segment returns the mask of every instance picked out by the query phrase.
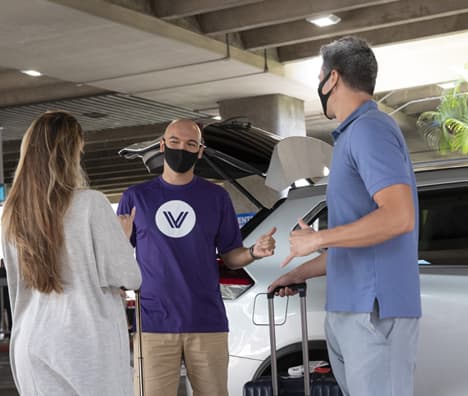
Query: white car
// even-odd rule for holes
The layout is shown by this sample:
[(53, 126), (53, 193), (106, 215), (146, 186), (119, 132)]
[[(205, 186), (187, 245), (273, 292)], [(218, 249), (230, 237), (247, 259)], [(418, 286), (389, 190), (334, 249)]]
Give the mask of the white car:
[[(446, 161), (446, 163), (431, 163), (417, 173), (420, 210), (420, 229), (419, 252), (423, 314), (421, 323), (416, 375), (415, 396), (468, 396), (468, 377), (465, 373), (468, 351), (468, 206), (468, 161), (457, 163)], [(278, 228), (275, 236), (277, 243), (275, 255), (255, 262), (241, 270), (231, 271), (221, 267), (220, 283), (229, 321), (230, 332), (229, 395), (241, 396), (244, 383), (270, 373), (270, 354), (266, 290), (271, 281), (313, 256), (294, 259), (284, 270), (278, 265), (289, 253), (288, 237), (291, 230), (297, 227), (297, 219), (302, 218), (315, 229), (327, 228), (327, 211), (325, 199), (326, 178), (313, 185), (291, 189), (286, 198), (280, 199), (272, 209), (263, 209), (242, 228), (245, 246), (250, 246), (256, 239), (274, 226)], [(278, 189), (284, 188), (301, 177), (316, 180), (331, 157), (331, 148), (313, 138), (290, 137), (279, 141), (278, 137), (244, 124), (214, 124), (205, 129), (205, 139), (210, 149), (205, 150), (205, 155), (233, 177), (242, 177), (249, 174), (267, 173), (267, 184)], [(279, 372), (285, 372), (290, 367), (302, 364), (299, 305), (298, 297), (274, 299)], [(325, 277), (309, 280), (307, 301), (309, 340), (309, 358), (313, 361), (328, 360), (324, 331)], [(120, 152), (127, 158), (141, 158), (149, 170), (158, 174), (162, 161), (156, 141), (130, 146)], [(213, 178), (208, 168), (200, 167), (200, 175)], [(251, 144), (245, 144), (246, 139), (254, 139)], [(186, 392), (191, 393), (189, 383)], [(267, 171), (270, 156), (272, 160)], [(299, 169), (298, 164), (306, 167)]]
[[(428, 170), (417, 173), (420, 208), (420, 231), (419, 252), (423, 314), (421, 325), (415, 384), (415, 396), (466, 396), (468, 392), (468, 378), (466, 374), (468, 345), (468, 168), (454, 168), (442, 170)], [(265, 292), (270, 282), (309, 258), (297, 258), (284, 269), (279, 268), (279, 264), (289, 253), (288, 235), (297, 225), (297, 219), (302, 218), (314, 228), (321, 229), (327, 226), (327, 209), (325, 201), (326, 181), (312, 186), (291, 189), (285, 199), (280, 200), (271, 211), (262, 211), (244, 227), (244, 246), (250, 246), (262, 234), (276, 226), (278, 230), (275, 235), (277, 246), (275, 255), (255, 262), (244, 269), (236, 272), (222, 271), (221, 285), (230, 326), (229, 345), (230, 354), (229, 377), (229, 395), (240, 396), (245, 382), (270, 373), (270, 348), (267, 321), (267, 301)], [(297, 296), (275, 300), (275, 313), (279, 372), (286, 372), (288, 367), (302, 364), (301, 348), (299, 302)], [(310, 360), (328, 360), (324, 332), (325, 277), (308, 280), (308, 293), (307, 300)]]

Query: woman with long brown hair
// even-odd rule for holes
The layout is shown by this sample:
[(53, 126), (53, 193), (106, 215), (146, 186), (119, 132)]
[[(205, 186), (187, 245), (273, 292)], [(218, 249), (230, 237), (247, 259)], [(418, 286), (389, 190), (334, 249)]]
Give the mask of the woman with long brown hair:
[(16, 385), (21, 395), (68, 395), (97, 395), (101, 396), (132, 395), (132, 386), (127, 325), (120, 295), (120, 288), (137, 289), (141, 282), (141, 276), (126, 234), (133, 218), (124, 219), (127, 230), (123, 230), (108, 201), (101, 193), (86, 188), (86, 178), (79, 162), (85, 144), (81, 127), (73, 116), (63, 111), (48, 111), (33, 122), (23, 138), (19, 162), (11, 189), (4, 206), (2, 221), (2, 242), (13, 315), (13, 325), (10, 346), (11, 366)]

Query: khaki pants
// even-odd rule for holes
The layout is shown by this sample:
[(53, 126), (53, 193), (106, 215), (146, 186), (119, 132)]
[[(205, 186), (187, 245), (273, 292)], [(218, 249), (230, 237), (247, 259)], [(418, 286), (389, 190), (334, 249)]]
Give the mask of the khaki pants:
[[(143, 355), (143, 368), (145, 396), (176, 396), (179, 384), (181, 361), (184, 360), (188, 375), (193, 391), (193, 396), (227, 396), (228, 342), (228, 333), (183, 333), (179, 334), (169, 333), (142, 333)], [(134, 335), (134, 392), (135, 396), (139, 396), (138, 343), (138, 336)]]

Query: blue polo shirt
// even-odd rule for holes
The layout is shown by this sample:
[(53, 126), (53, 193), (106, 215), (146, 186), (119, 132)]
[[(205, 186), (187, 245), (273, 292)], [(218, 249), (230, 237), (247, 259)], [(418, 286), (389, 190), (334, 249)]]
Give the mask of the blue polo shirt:
[(407, 184), (412, 188), (416, 220), (414, 230), (382, 243), (368, 247), (356, 248), (329, 248), (327, 266), (327, 311), (360, 313), (371, 312), (376, 298), (379, 304), (381, 318), (396, 317), (420, 317), (421, 311), (418, 260), (418, 204), (414, 173), (405, 142), (397, 123), (388, 115), (378, 110), (376, 103), (368, 100), (356, 110), (332, 133), (335, 143), (327, 190), (328, 222), (330, 228), (351, 223), (379, 208), (372, 197), (379, 191), (394, 184)]

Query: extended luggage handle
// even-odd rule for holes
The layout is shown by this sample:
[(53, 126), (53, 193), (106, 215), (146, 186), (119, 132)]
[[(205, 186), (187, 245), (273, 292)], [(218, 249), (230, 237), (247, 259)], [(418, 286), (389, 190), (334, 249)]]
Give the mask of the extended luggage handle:
[(133, 352), (137, 352), (138, 370), (138, 376), (139, 382), (138, 384), (139, 396), (144, 396), (145, 392), (144, 387), (143, 360), (142, 332), (142, 327), (141, 304), (141, 290), (135, 290), (136, 300), (136, 334), (138, 338), (138, 350)]
[(304, 372), (304, 394), (308, 396), (310, 393), (310, 383), (308, 343), (307, 316), (306, 305), (305, 300), (307, 287), (305, 283), (301, 283), (278, 287), (267, 294), (268, 302), (269, 328), (271, 353), (271, 365), (273, 396), (278, 396), (279, 392), (278, 379), (278, 373), (276, 347), (276, 340), (274, 308), (273, 300), (276, 292), (285, 287), (298, 291), (299, 293), (301, 304), (301, 316), (302, 348)]
[(305, 282), (304, 283), (292, 284), (284, 286), (279, 286), (270, 292), (267, 293), (267, 298), (269, 299), (273, 299), (276, 293), (280, 290), (284, 288), (288, 288), (299, 292), (300, 297), (304, 297), (306, 296), (306, 292), (307, 286)]

